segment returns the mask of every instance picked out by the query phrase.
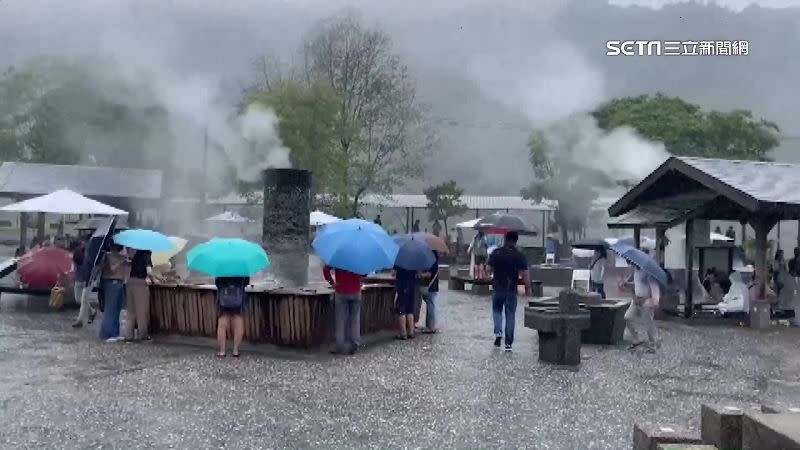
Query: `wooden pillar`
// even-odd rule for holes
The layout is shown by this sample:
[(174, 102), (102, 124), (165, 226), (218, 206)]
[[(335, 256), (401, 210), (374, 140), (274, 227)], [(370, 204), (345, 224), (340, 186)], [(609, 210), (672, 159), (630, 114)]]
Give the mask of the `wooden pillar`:
[(411, 229), (411, 217), (410, 208), (408, 207), (406, 207), (406, 233), (410, 233)]
[(776, 225), (777, 227), (776, 249), (777, 250), (778, 250), (782, 247), (780, 247), (781, 233), (781, 223), (779, 220)]
[(480, 211), (481, 210), (477, 209), (475, 211), (475, 219), (480, 218)]
[(746, 240), (746, 229), (747, 225), (746, 221), (742, 221), (740, 222), (741, 226), (741, 246), (744, 248)]
[[(542, 238), (542, 248), (546, 247), (546, 237), (547, 233), (546, 224), (546, 211), (541, 211), (542, 217), (542, 226), (541, 230)], [(800, 231), (798, 234), (800, 235)]]
[(693, 286), (694, 248), (693, 244), (694, 238), (694, 221), (690, 219), (686, 221), (685, 228), (685, 248), (686, 270), (686, 282), (684, 313), (685, 318), (691, 318), (693, 314)]
[(768, 235), (771, 225), (764, 219), (759, 219), (752, 224), (755, 230), (755, 245), (756, 249), (755, 256), (755, 268), (758, 279), (757, 287), (758, 299), (762, 301), (765, 297), (765, 290), (767, 278), (767, 247)]
[(635, 248), (640, 249), (641, 249), (641, 231), (640, 227), (636, 226), (635, 228), (634, 226), (634, 236), (633, 236)]
[(800, 247), (800, 220), (798, 220), (797, 223), (797, 247)]
[(24, 254), (27, 248), (28, 242), (27, 234), (28, 234), (29, 221), (29, 217), (28, 213), (20, 213), (20, 219), (19, 223), (20, 227), (20, 238), (19, 249), (21, 254)]
[(45, 234), (46, 216), (46, 213), (41, 212), (37, 214), (37, 236), (41, 242), (44, 238)]
[(656, 228), (656, 262), (663, 267), (665, 264), (665, 242), (666, 238), (665, 234), (667, 229), (661, 228)]

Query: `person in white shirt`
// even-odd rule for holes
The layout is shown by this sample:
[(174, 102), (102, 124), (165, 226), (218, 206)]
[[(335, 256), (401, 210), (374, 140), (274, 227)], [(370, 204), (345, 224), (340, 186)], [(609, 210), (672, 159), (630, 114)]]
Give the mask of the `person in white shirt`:
[(604, 248), (602, 248), (595, 251), (594, 257), (590, 267), (590, 275), (591, 291), (600, 294), (602, 299), (607, 298), (604, 289), (604, 280), (607, 258), (606, 252)]
[(645, 272), (634, 265), (634, 296), (629, 308), (625, 315), (626, 323), (626, 327), (631, 335), (632, 343), (629, 349), (633, 349), (646, 342), (639, 339), (639, 329), (643, 328), (647, 335), (647, 353), (655, 353), (657, 342), (657, 330), (654, 318), (655, 309), (658, 305), (660, 294), (660, 288), (657, 282)]

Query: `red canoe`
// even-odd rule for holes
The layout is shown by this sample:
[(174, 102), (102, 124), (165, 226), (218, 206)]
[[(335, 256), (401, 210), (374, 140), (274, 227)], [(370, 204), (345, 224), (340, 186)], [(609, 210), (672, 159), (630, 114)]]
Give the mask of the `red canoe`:
[(66, 250), (56, 247), (46, 247), (24, 255), (20, 260), (17, 267), (17, 271), (21, 282), (29, 288), (38, 289), (50, 289), (54, 287), (60, 279), (68, 273), (72, 271), (72, 254)]

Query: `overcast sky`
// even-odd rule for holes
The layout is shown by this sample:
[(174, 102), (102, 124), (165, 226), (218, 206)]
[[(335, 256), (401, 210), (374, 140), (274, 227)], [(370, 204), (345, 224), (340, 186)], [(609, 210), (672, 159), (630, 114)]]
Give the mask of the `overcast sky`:
[[(514, 194), (529, 176), (525, 145), (527, 130), (574, 112), (585, 111), (612, 97), (659, 92), (680, 96), (709, 108), (748, 108), (779, 123), (789, 134), (800, 135), (800, 110), (795, 99), (797, 74), (800, 69), (800, 0), (726, 0), (710, 5), (696, 3), (664, 6), (668, 1), (615, 1), (613, 6), (598, 0), (263, 0), (72, 0), (0, 0), (0, 66), (9, 66), (40, 55), (111, 53), (135, 66), (168, 65), (172, 71), (188, 76), (199, 74), (219, 76), (232, 96), (239, 84), (249, 81), (252, 59), (263, 54), (293, 55), (302, 39), (319, 19), (348, 7), (360, 13), (369, 24), (377, 24), (392, 36), (396, 51), (404, 58), (417, 82), (420, 98), (428, 104), (442, 138), (440, 151), (429, 166), (427, 179), (437, 181), (455, 178), (473, 192)], [(605, 56), (605, 42), (610, 39), (749, 40), (751, 55), (744, 57), (668, 57), (618, 58)], [(490, 164), (505, 177), (485, 176), (484, 164)], [(753, 2), (767, 8), (794, 7), (789, 9), (745, 8)], [(622, 7), (615, 4), (635, 4), (641, 7)]]

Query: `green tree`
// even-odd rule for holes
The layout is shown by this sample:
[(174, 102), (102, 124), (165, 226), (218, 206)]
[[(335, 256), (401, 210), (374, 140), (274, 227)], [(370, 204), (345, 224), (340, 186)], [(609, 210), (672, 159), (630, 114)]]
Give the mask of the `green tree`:
[(522, 197), (536, 201), (547, 199), (558, 201), (558, 207), (554, 215), (554, 220), (561, 232), (563, 244), (569, 243), (569, 232), (578, 233), (585, 227), (585, 222), (593, 202), (598, 197), (593, 187), (612, 183), (602, 171), (589, 168), (582, 164), (579, 156), (584, 149), (579, 127), (574, 125), (571, 120), (556, 123), (547, 128), (534, 131), (529, 140), (530, 161), (534, 172), (534, 179), (528, 187), (522, 190)]
[(754, 160), (768, 160), (767, 153), (780, 143), (780, 129), (775, 123), (762, 119), (756, 119), (750, 111), (736, 110), (730, 112), (704, 111), (697, 105), (689, 103), (677, 97), (668, 97), (661, 94), (653, 96), (646, 95), (613, 99), (600, 107), (591, 114), (598, 120), (598, 126), (606, 131), (622, 126), (630, 126), (644, 137), (664, 143), (667, 150), (672, 154), (680, 156), (694, 156), (716, 158)]
[(339, 195), (339, 203), (349, 205), (348, 216), (357, 216), (365, 193), (388, 194), (408, 180), (422, 176), (423, 162), (434, 143), (434, 136), (425, 119), (422, 107), (416, 97), (416, 89), (406, 67), (392, 50), (390, 37), (381, 30), (364, 26), (359, 19), (351, 15), (333, 17), (321, 22), (303, 44), (301, 59), (303, 66), (295, 70), (283, 70), (274, 59), (264, 58), (257, 63), (258, 88), (273, 89), (289, 78), (310, 85), (321, 82), (331, 87), (339, 96), (339, 121), (337, 142), (345, 157), (347, 170), (341, 173), (346, 190)]
[(339, 129), (341, 125), (340, 110), (341, 100), (336, 92), (328, 85), (320, 82), (307, 86), (298, 82), (288, 81), (275, 86), (270, 90), (263, 90), (254, 95), (251, 102), (272, 108), (279, 118), (278, 130), (282, 143), (291, 150), (290, 159), (293, 167), (312, 171), (314, 175), (313, 180), (313, 192), (338, 195), (347, 191), (346, 181), (347, 161), (338, 141), (343, 132)]
[(447, 222), (448, 218), (460, 215), (466, 212), (468, 208), (463, 202), (462, 198), (464, 191), (457, 186), (456, 182), (451, 180), (434, 186), (428, 187), (423, 191), (428, 201), (429, 216), (432, 221), (440, 221), (444, 224), (445, 237), (449, 236), (449, 228)]

